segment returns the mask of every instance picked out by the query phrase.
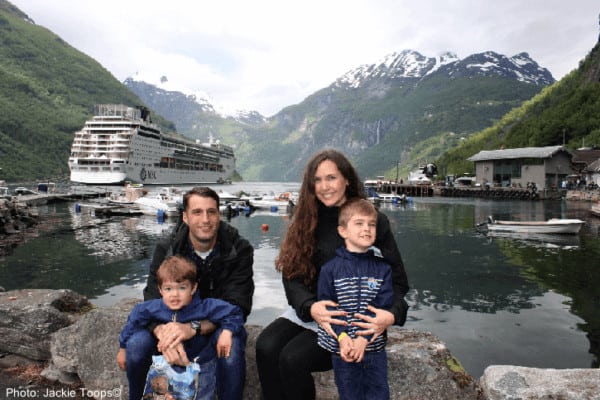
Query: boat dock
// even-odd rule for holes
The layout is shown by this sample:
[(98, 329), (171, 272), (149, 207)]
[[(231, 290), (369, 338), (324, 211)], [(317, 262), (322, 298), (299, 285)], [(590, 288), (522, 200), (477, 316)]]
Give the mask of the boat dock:
[(110, 196), (111, 192), (106, 190), (106, 188), (96, 187), (72, 187), (70, 191), (65, 193), (53, 192), (41, 192), (33, 194), (15, 195), (9, 197), (11, 201), (24, 204), (28, 206), (35, 206), (58, 202), (73, 201), (101, 198)]
[(550, 199), (559, 199), (564, 198), (567, 194), (567, 190), (557, 189), (546, 189), (538, 190), (530, 188), (512, 187), (474, 186), (451, 186), (397, 183), (393, 182), (383, 182), (377, 187), (377, 192), (382, 193), (395, 193), (413, 197), (432, 197), (436, 196), (447, 197), (471, 197), (486, 198), (500, 200), (527, 200)]

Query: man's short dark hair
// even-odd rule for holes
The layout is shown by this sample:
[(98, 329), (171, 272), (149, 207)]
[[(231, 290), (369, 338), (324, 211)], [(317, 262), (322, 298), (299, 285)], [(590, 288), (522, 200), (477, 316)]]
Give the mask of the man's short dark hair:
[(215, 200), (217, 208), (219, 207), (220, 201), (219, 195), (212, 189), (208, 187), (194, 187), (184, 194), (183, 199), (183, 209), (186, 211), (189, 203), (189, 199), (194, 195), (198, 195), (196, 196), (211, 198)]

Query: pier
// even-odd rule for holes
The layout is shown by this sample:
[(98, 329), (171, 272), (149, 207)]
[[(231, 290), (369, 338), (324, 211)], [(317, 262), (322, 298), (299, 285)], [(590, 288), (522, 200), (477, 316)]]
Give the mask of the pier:
[(421, 185), (407, 184), (391, 182), (381, 182), (378, 186), (376, 190), (380, 193), (389, 193), (387, 194), (395, 193), (399, 195), (403, 194), (407, 196), (414, 197), (430, 197), (434, 196), (435, 192), (435, 186), (429, 185)]
[(57, 202), (74, 201), (106, 197), (110, 196), (111, 192), (102, 187), (73, 186), (70, 191), (65, 193), (59, 192), (39, 192), (34, 194), (14, 195), (10, 196), (10, 201), (27, 205), (28, 206), (34, 206), (48, 204)]
[(391, 181), (383, 181), (377, 185), (377, 192), (384, 193), (395, 193), (413, 197), (431, 197), (435, 196), (448, 197), (469, 197), (486, 198), (498, 200), (528, 200), (559, 199), (564, 198), (567, 194), (567, 190), (559, 189), (541, 189), (517, 187), (472, 186), (459, 185), (453, 186), (413, 184), (396, 183)]

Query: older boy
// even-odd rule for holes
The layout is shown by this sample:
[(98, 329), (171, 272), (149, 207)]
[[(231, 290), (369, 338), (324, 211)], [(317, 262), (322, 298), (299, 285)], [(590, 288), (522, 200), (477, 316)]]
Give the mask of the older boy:
[(318, 344), (331, 352), (336, 384), (341, 399), (359, 399), (364, 400), (389, 399), (389, 388), (387, 380), (387, 360), (385, 351), (386, 337), (385, 333), (375, 338), (355, 335), (360, 328), (352, 323), (360, 320), (353, 316), (358, 313), (372, 315), (367, 306), (386, 309), (390, 307), (393, 302), (392, 275), (390, 266), (384, 259), (375, 255), (375, 251), (371, 248), (376, 238), (377, 212), (372, 203), (363, 199), (354, 199), (348, 201), (341, 206), (338, 225), (338, 232), (345, 242), (345, 247), (338, 248), (335, 257), (323, 266), (319, 275), (318, 288), (318, 300), (331, 300), (337, 303), (339, 309), (347, 313), (345, 319), (346, 325), (331, 325), (338, 338), (333, 337), (320, 327), (318, 333)]

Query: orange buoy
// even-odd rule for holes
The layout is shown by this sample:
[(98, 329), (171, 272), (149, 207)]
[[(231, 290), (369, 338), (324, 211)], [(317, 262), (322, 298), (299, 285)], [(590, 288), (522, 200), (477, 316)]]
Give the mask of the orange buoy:
[(261, 229), (263, 232), (267, 232), (269, 229), (269, 228), (268, 224), (262, 224)]

